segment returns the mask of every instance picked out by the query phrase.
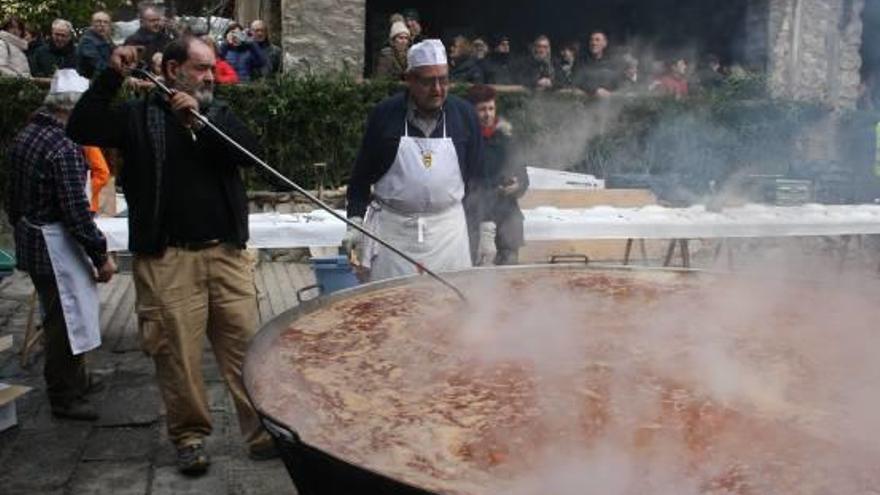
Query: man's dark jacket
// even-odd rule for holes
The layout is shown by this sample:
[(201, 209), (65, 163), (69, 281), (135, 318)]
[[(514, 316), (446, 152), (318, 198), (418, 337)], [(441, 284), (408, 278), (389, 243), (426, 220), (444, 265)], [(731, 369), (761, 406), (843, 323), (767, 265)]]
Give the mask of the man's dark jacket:
[(454, 65), (450, 65), (450, 69), (449, 76), (451, 81), (455, 82), (476, 84), (485, 82), (485, 78), (482, 67), (476, 58), (468, 56), (457, 61)]
[(576, 86), (590, 94), (595, 94), (599, 88), (611, 91), (617, 90), (622, 79), (622, 69), (618, 61), (606, 55), (599, 59), (594, 58), (589, 54), (581, 60), (576, 69), (576, 73), (574, 82)]
[[(121, 149), (123, 163), (118, 179), (124, 191), (129, 210), (129, 250), (134, 253), (161, 254), (167, 246), (168, 236), (162, 221), (166, 213), (163, 208), (162, 193), (163, 184), (157, 183), (157, 177), (166, 177), (154, 156), (151, 132), (147, 123), (148, 105), (158, 105), (166, 111), (166, 122), (176, 118), (158, 94), (152, 93), (146, 97), (119, 104), (112, 103), (123, 81), (123, 77), (113, 70), (106, 70), (99, 75), (89, 90), (85, 92), (72, 113), (67, 126), (67, 134), (79, 144)], [(236, 242), (243, 247), (248, 239), (248, 213), (246, 193), (238, 167), (251, 165), (248, 158), (217, 136), (208, 127), (195, 132), (197, 145), (216, 165), (223, 191), (234, 217)], [(224, 103), (215, 101), (206, 113), (210, 120), (228, 135), (254, 153), (259, 146), (254, 136)], [(167, 148), (166, 155), (171, 156), (175, 151)]]
[(76, 55), (77, 63), (77, 70), (82, 76), (90, 79), (108, 67), (111, 54), (114, 47), (111, 41), (98, 34), (93, 30), (89, 28), (82, 37), (78, 46)]
[(51, 78), (57, 70), (61, 69), (76, 68), (76, 49), (75, 45), (72, 41), (60, 49), (50, 42), (44, 44), (35, 50), (30, 61), (31, 65), (31, 73), (33, 77)]
[(124, 45), (129, 46), (142, 46), (145, 48), (142, 60), (150, 62), (153, 55), (157, 52), (162, 52), (172, 39), (166, 31), (153, 32), (143, 28), (140, 28), (133, 34), (124, 40)]

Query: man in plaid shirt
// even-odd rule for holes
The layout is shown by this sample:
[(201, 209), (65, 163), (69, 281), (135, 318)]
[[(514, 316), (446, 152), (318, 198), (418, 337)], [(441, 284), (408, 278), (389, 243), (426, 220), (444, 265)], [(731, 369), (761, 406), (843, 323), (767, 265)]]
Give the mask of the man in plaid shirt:
[(108, 256), (105, 238), (92, 219), (86, 194), (86, 173), (88, 169), (81, 147), (66, 137), (64, 125), (81, 92), (69, 91), (49, 91), (42, 108), (35, 113), (28, 124), (14, 139), (8, 157), (10, 180), (6, 205), (10, 222), (14, 227), (17, 267), (29, 274), (36, 288), (43, 310), (43, 325), (46, 343), (46, 358), (44, 372), (53, 415), (74, 419), (93, 420), (99, 416), (85, 397), (92, 384), (82, 354), (74, 355), (71, 349), (66, 321), (62, 309), (56, 277), (41, 227), (59, 222), (86, 254), (95, 268), (94, 275), (99, 282), (109, 281), (116, 267)]

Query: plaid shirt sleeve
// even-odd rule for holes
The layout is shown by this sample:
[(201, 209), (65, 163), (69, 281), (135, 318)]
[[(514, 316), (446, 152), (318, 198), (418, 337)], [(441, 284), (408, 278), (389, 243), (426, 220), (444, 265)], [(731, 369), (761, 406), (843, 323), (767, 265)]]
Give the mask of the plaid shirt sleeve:
[(55, 178), (56, 194), (60, 204), (62, 221), (66, 228), (83, 248), (96, 267), (100, 268), (107, 260), (106, 239), (95, 223), (89, 209), (89, 204), (86, 194), (86, 174), (87, 166), (81, 149), (77, 146), (65, 146), (51, 157), (51, 161)]

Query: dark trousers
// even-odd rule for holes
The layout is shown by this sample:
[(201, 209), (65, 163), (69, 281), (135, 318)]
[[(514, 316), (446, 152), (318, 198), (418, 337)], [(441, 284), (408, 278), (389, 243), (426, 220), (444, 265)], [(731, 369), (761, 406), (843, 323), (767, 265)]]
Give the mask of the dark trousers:
[(84, 354), (74, 356), (72, 353), (54, 275), (29, 275), (36, 288), (43, 311), (43, 326), (45, 346), (45, 356), (44, 375), (50, 402), (53, 406), (62, 407), (84, 394), (88, 385), (88, 378)]
[(494, 220), (496, 224), (496, 235), (495, 240), (496, 250), (495, 265), (513, 265), (518, 264), (518, 252), (520, 247), (524, 245), (524, 219), (522, 213), (518, 210), (508, 210), (496, 211)]

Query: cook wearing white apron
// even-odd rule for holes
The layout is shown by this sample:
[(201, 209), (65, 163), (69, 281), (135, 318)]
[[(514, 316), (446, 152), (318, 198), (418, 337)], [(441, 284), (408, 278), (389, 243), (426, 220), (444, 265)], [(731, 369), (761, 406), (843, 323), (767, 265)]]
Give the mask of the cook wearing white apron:
[(99, 319), (99, 299), (93, 264), (81, 247), (61, 223), (53, 223), (37, 227), (42, 231), (54, 274), (60, 302), (71, 348), (72, 354), (78, 355), (100, 347), (101, 341)]
[[(409, 136), (409, 123), (405, 120), (404, 136), (400, 139), (396, 157), (389, 170), (373, 187), (373, 200), (366, 213), (364, 226), (433, 271), (452, 271), (471, 267), (467, 226), (462, 201), (465, 191), (457, 153), (452, 139), (447, 136), (445, 113), (443, 113), (443, 138), (421, 138)], [(412, 264), (367, 237), (363, 244), (360, 258), (364, 267), (369, 269), (371, 281), (414, 274), (418, 271)]]

